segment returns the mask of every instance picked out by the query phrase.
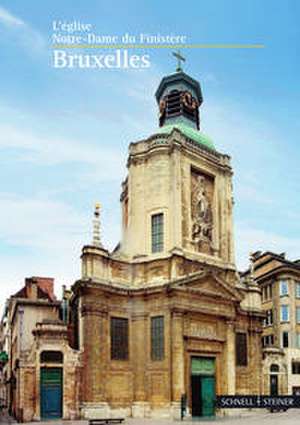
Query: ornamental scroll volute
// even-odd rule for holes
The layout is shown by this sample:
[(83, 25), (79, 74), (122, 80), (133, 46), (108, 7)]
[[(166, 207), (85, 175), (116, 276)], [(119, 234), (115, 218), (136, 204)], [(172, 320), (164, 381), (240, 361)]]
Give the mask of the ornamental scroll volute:
[(209, 254), (213, 254), (213, 196), (214, 180), (209, 176), (194, 170), (192, 170), (191, 177), (191, 209), (192, 229), (191, 227), (192, 243), (197, 251)]

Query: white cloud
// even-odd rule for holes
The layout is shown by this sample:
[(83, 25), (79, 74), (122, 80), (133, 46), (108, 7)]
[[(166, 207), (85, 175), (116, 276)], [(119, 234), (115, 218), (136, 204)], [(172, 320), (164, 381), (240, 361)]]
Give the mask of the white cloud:
[[(291, 195), (292, 191), (288, 186), (294, 179), (290, 176), (286, 179), (278, 178), (276, 173), (280, 170), (286, 170), (289, 162), (293, 159), (281, 154), (287, 149), (289, 141), (287, 136), (281, 134), (280, 123), (270, 122), (268, 119), (231, 101), (222, 99), (216, 99), (205, 105), (203, 125), (208, 134), (212, 136), (217, 149), (228, 153), (232, 156), (235, 208), (235, 249), (238, 268), (245, 269), (248, 265), (249, 253), (258, 250), (270, 250), (276, 252), (286, 252), (288, 258), (295, 258), (300, 257), (300, 240), (297, 234), (299, 223), (296, 205), (295, 197)], [(288, 221), (286, 227), (279, 224), (279, 216)]]
[[(49, 199), (46, 192), (43, 197), (27, 198), (23, 196), (0, 193), (1, 216), (0, 227), (1, 243), (4, 248), (1, 257), (1, 263), (0, 284), (2, 289), (0, 295), (0, 306), (4, 305), (5, 299), (22, 287), (25, 277), (34, 276), (45, 276), (54, 277), (56, 281), (56, 293), (60, 295), (62, 284), (72, 285), (76, 279), (80, 278), (80, 257), (82, 245), (90, 243), (92, 236), (92, 210), (88, 213), (79, 213), (78, 210), (65, 202)], [(114, 216), (106, 214), (103, 223), (103, 244), (112, 249), (116, 243), (119, 228), (116, 224)]]
[(13, 14), (6, 9), (0, 6), (0, 23), (8, 30), (9, 34), (15, 38), (21, 46), (25, 48), (28, 54), (32, 54), (32, 52), (40, 52), (45, 50), (46, 42), (43, 36), (29, 24), (24, 21), (19, 17)]
[(0, 23), (1, 23), (10, 27), (14, 27), (25, 26), (25, 25), (24, 21), (10, 13), (9, 11), (0, 6)]
[[(92, 211), (86, 213), (78, 212), (77, 206), (72, 206), (66, 202), (73, 202), (73, 196), (66, 201), (58, 201), (64, 196), (63, 192), (69, 184), (65, 182), (63, 174), (61, 186), (57, 188), (47, 187), (40, 196), (35, 193), (28, 197), (23, 194), (0, 193), (0, 232), (4, 253), (0, 276), (0, 283), (4, 289), (0, 296), (0, 303), (4, 303), (4, 299), (20, 288), (26, 276), (37, 275), (55, 277), (58, 295), (62, 283), (72, 284), (80, 275), (80, 254), (82, 245), (91, 241), (91, 219)], [(120, 209), (118, 203), (119, 190), (112, 195), (117, 201), (112, 204), (110, 192), (115, 185), (110, 184), (112, 180), (121, 182), (126, 171), (126, 148), (124, 143), (114, 148), (107, 130), (99, 133), (99, 138), (93, 143), (88, 136), (83, 140), (69, 136), (68, 131), (64, 131), (61, 137), (47, 128), (47, 121), (43, 122), (41, 118), (30, 112), (0, 104), (2, 123), (0, 123), (0, 150), (14, 153), (13, 167), (18, 167), (18, 161), (26, 161), (36, 173), (36, 166), (44, 166), (47, 173), (51, 171), (51, 167), (76, 163), (85, 165), (77, 175), (76, 183), (72, 189), (86, 187), (93, 192), (97, 186), (105, 182), (103, 215), (102, 219), (103, 241), (106, 247), (113, 249), (120, 237)], [(118, 125), (126, 130), (126, 138), (136, 135), (140, 136), (142, 131), (151, 123), (150, 115), (149, 88), (150, 84), (152, 97), (157, 81), (150, 72), (129, 77), (130, 84), (125, 84), (122, 76), (120, 91), (122, 96), (131, 97), (134, 105), (138, 105), (138, 117), (133, 117), (120, 113)], [(74, 120), (86, 120), (75, 111)], [(154, 111), (155, 105), (153, 97), (150, 102)], [(51, 120), (51, 116), (47, 115), (47, 120)], [(79, 194), (82, 200), (83, 195)]]
[(258, 183), (253, 183), (253, 185), (241, 183), (239, 182), (235, 191), (235, 198), (238, 199), (239, 203), (240, 203), (244, 200), (248, 201), (256, 203), (254, 204), (259, 204), (267, 206), (267, 205), (271, 206), (275, 203), (275, 199), (270, 196), (270, 193), (268, 197), (262, 190), (261, 185), (257, 184)]
[(22, 287), (25, 277), (37, 275), (54, 277), (57, 281), (56, 289), (60, 295), (59, 286), (64, 283), (71, 285), (75, 279), (80, 278), (80, 260), (79, 260), (81, 245), (90, 240), (88, 218), (80, 214), (66, 203), (43, 198), (26, 198), (21, 196), (4, 194), (0, 194), (1, 215), (0, 226), (1, 241), (3, 248), (0, 283), (1, 287), (0, 304), (3, 305), (6, 298)]
[(286, 252), (287, 258), (294, 259), (300, 258), (300, 238), (296, 236), (294, 237), (290, 237), (274, 232), (267, 231), (259, 228), (251, 227), (248, 223), (242, 222), (237, 222), (235, 226), (236, 231), (235, 233), (237, 258), (238, 267), (242, 270), (248, 267), (249, 253), (260, 250), (263, 251), (271, 251), (277, 253)]
[(40, 249), (48, 253), (62, 251), (70, 248), (70, 245), (78, 246), (78, 235), (85, 230), (84, 224), (87, 224), (85, 217), (81, 215), (67, 204), (63, 202), (51, 200), (46, 198), (26, 198), (19, 195), (14, 195), (0, 194), (1, 213), (0, 232), (2, 240), (8, 244), (14, 246), (22, 246), (31, 249)]
[(54, 165), (62, 163), (70, 163), (75, 162), (83, 164), (92, 165), (97, 172), (97, 180), (111, 180), (120, 177), (124, 162), (117, 150), (105, 147), (101, 141), (93, 145), (87, 141), (81, 141), (72, 139), (47, 136), (30, 131), (24, 128), (23, 129), (12, 124), (0, 124), (0, 148), (7, 149), (17, 148), (19, 161), (23, 161), (30, 162), (41, 165)]

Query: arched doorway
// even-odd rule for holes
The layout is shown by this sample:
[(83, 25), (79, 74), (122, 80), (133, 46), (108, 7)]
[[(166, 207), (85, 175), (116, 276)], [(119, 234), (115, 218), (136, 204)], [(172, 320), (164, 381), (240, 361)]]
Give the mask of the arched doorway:
[(40, 401), (41, 419), (57, 419), (62, 418), (63, 414), (63, 354), (59, 351), (43, 351), (40, 355), (40, 362), (41, 366), (40, 371)]

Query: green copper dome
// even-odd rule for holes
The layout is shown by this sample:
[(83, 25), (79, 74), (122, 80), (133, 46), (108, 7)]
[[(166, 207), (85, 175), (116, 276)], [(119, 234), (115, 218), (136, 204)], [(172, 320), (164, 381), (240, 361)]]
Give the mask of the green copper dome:
[(215, 148), (212, 140), (207, 136), (201, 132), (189, 126), (182, 123), (178, 123), (174, 124), (171, 124), (162, 126), (157, 132), (159, 135), (159, 133), (166, 134), (170, 134), (175, 127), (177, 129), (183, 134), (187, 137), (200, 144), (212, 150), (215, 150)]

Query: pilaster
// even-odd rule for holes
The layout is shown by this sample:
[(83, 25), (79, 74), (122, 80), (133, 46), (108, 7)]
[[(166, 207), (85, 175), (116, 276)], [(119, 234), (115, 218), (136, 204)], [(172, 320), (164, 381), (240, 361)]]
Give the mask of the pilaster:
[(173, 311), (171, 318), (171, 328), (172, 340), (171, 344), (172, 348), (172, 403), (176, 402), (180, 402), (181, 396), (185, 391), (184, 378), (184, 351), (183, 328), (183, 312)]
[(235, 395), (236, 391), (236, 370), (235, 347), (235, 330), (233, 322), (228, 322), (227, 325), (226, 349), (227, 359), (226, 369), (227, 379), (227, 395)]

